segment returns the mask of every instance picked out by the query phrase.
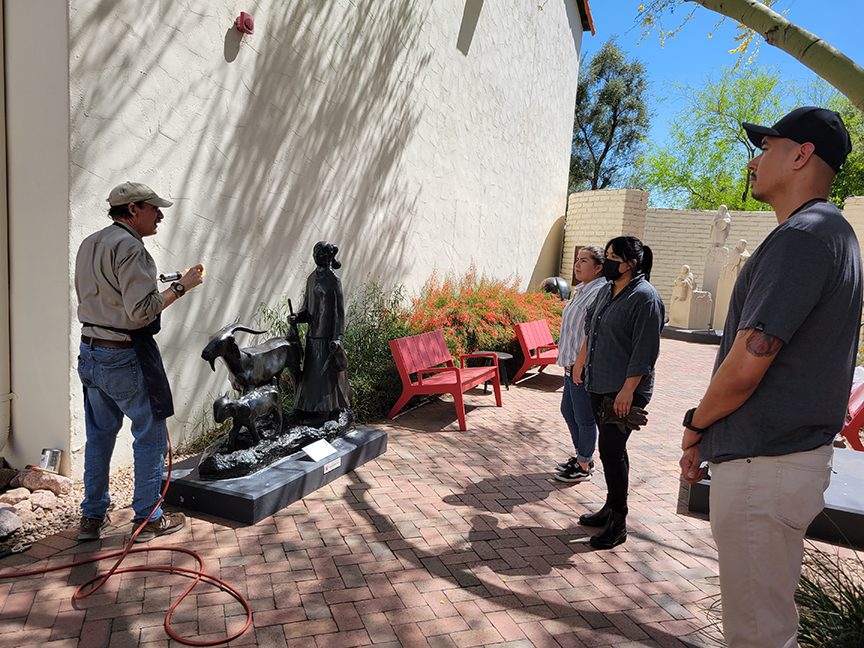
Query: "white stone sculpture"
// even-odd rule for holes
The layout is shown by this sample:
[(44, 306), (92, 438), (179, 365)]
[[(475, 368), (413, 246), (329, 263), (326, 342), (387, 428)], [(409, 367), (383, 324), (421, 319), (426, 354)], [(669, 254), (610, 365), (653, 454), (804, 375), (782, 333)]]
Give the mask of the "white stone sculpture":
[[(722, 268), (727, 265), (729, 257), (729, 251), (725, 244), (731, 228), (731, 218), (725, 205), (720, 205), (712, 222), (709, 238), (709, 245), (705, 269), (703, 275), (702, 290), (709, 292), (716, 303), (717, 287)], [(713, 311), (708, 321), (712, 321)]]
[(741, 238), (738, 243), (729, 253), (728, 263), (722, 269), (718, 282), (716, 299), (714, 301), (714, 312), (711, 326), (716, 330), (722, 330), (725, 322), (731, 297), (731, 293), (738, 275), (750, 254), (746, 249), (747, 241)]
[(710, 246), (719, 247), (724, 246), (728, 237), (731, 227), (731, 217), (729, 216), (727, 206), (721, 204), (713, 220), (709, 240)]
[(712, 298), (708, 292), (697, 290), (696, 279), (688, 265), (683, 265), (679, 276), (674, 282), (673, 290), (669, 313), (669, 326), (691, 330), (706, 329), (711, 321)]

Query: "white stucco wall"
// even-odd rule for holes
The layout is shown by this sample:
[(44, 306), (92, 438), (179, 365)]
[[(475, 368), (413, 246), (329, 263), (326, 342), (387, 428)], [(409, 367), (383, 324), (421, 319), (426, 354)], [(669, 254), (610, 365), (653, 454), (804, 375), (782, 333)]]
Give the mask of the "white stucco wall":
[[(166, 311), (160, 339), (178, 410), (169, 427), (174, 443), (181, 442), (227, 383), (224, 368), (213, 374), (199, 356), (209, 334), (238, 316), (251, 324), (259, 302), (275, 304), (283, 293), (299, 303), (304, 277), (312, 270), (311, 247), (322, 238), (339, 244), (345, 295), (370, 275), (380, 283), (418, 289), (433, 268), (461, 271), (474, 261), (482, 272), (501, 278), (517, 273), (524, 281), (554, 273), (556, 255), (546, 238), (564, 213), (581, 28), (575, 1), (553, 0), (542, 7), (516, 0), (491, 3), (478, 0), (252, 1), (246, 2), (174, 0), (161, 2), (68, 0), (68, 125), (68, 192), (55, 188), (69, 204), (51, 217), (68, 224), (56, 235), (62, 261), (50, 270), (58, 292), (52, 344), (62, 347), (62, 383), (48, 396), (55, 403), (61, 391), (71, 407), (59, 407), (71, 431), (72, 475), (80, 476), (84, 442), (80, 387), (74, 374), (78, 334), (68, 267), (83, 237), (107, 224), (105, 197), (112, 186), (128, 179), (144, 181), (175, 201), (157, 235), (146, 241), (161, 271), (179, 270), (199, 261), (207, 265), (206, 283)], [(255, 35), (241, 37), (232, 24), (241, 9), (255, 16)]]

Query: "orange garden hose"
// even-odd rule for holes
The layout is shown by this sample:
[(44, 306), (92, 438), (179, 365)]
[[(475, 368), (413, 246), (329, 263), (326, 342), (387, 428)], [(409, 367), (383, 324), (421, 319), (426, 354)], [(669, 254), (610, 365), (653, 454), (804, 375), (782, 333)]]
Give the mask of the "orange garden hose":
[[(46, 573), (112, 558), (119, 557), (110, 570), (103, 575), (97, 575), (80, 585), (73, 595), (73, 600), (82, 600), (97, 591), (113, 574), (148, 571), (176, 573), (194, 577), (192, 584), (180, 595), (167, 612), (165, 620), (165, 629), (169, 637), (186, 645), (195, 646), (213, 646), (228, 642), (241, 636), (249, 627), (252, 621), (252, 612), (248, 601), (233, 587), (224, 581), (204, 572), (204, 560), (199, 554), (189, 549), (172, 546), (133, 548), (134, 541), (143, 528), (150, 520), (163, 501), (171, 479), (172, 466), (170, 436), (168, 436), (168, 456), (169, 462), (168, 477), (158, 502), (148, 517), (134, 532), (123, 550), (95, 556), (88, 559), (38, 570), (0, 574), (0, 579), (20, 577)], [(237, 632), (223, 639), (211, 641), (197, 641), (180, 637), (171, 627), (170, 619), (176, 608), (202, 579), (216, 585), (229, 593), (245, 607), (247, 618), (245, 625)], [(120, 568), (122, 562), (129, 553), (167, 551), (183, 553), (193, 557), (198, 562), (198, 570), (164, 565), (156, 565)]]

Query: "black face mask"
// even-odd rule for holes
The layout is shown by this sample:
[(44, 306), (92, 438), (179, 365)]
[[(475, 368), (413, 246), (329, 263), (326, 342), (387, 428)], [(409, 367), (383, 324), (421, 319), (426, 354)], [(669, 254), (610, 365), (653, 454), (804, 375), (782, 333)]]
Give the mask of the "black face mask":
[(603, 275), (606, 280), (617, 281), (623, 274), (619, 269), (622, 262), (609, 259), (605, 259), (603, 266)]

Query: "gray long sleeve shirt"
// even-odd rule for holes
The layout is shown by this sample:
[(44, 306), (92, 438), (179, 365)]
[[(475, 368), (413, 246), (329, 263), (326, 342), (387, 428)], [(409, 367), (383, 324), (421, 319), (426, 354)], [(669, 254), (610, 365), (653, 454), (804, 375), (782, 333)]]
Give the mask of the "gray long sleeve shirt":
[(78, 310), (79, 322), (97, 325), (83, 327), (82, 333), (93, 338), (116, 340), (129, 340), (128, 336), (100, 328), (100, 324), (113, 327), (133, 330), (145, 326), (154, 320), (164, 307), (164, 298), (158, 290), (156, 263), (146, 249), (140, 235), (125, 223), (116, 222), (89, 236), (82, 242), (76, 258), (75, 285), (79, 303)]

